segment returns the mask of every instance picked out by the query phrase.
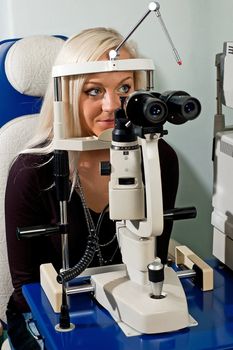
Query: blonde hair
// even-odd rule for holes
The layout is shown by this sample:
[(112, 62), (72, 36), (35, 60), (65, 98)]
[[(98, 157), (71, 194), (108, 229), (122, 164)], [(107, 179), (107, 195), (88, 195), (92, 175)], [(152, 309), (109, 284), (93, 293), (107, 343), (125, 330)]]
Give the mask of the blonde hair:
[[(77, 63), (91, 61), (97, 61), (101, 56), (119, 45), (123, 38), (117, 31), (111, 28), (98, 27), (84, 30), (78, 34), (71, 37), (65, 42), (56, 59), (55, 65), (71, 63)], [(86, 136), (83, 132), (79, 116), (79, 97), (87, 75), (78, 76), (71, 76), (63, 78), (63, 102), (64, 114), (66, 118), (66, 122), (64, 126), (64, 131), (65, 137), (75, 137)], [(53, 141), (53, 81), (51, 79), (44, 99), (39, 118), (39, 125), (36, 134), (28, 144), (26, 149), (21, 153), (35, 153), (44, 154), (52, 152), (54, 149), (52, 139)], [(137, 58), (138, 54), (135, 43), (125, 43), (124, 48), (129, 54), (130, 58)], [(74, 168), (74, 158), (78, 159), (74, 154), (74, 152), (70, 152), (69, 156), (70, 168)], [(138, 88), (140, 74), (135, 72), (135, 87)]]

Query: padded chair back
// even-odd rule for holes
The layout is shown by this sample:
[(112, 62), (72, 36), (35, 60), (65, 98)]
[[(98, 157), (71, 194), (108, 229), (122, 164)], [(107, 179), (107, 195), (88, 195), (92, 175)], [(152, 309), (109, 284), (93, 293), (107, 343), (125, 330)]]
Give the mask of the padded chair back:
[(0, 42), (0, 126), (4, 125), (7, 121), (19, 116), (38, 113), (40, 109), (42, 100), (41, 97), (44, 96), (52, 64), (65, 39), (65, 36), (55, 36), (40, 35), (36, 36), (32, 36), (21, 39), (11, 39)]
[(9, 269), (7, 253), (5, 230), (5, 220), (4, 201), (6, 184), (9, 168), (13, 160), (26, 143), (31, 138), (31, 131), (35, 129), (39, 118), (35, 116), (22, 116), (14, 119), (10, 121), (0, 129), (0, 162), (1, 166), (0, 173), (0, 282), (0, 318), (5, 321), (5, 310), (9, 297), (13, 290)]
[(5, 229), (5, 218), (4, 205), (6, 184), (9, 168), (13, 160), (33, 135), (35, 129), (39, 119), (38, 114), (41, 104), (51, 72), (53, 63), (57, 54), (64, 42), (61, 38), (43, 35), (43, 36), (33, 36), (22, 39), (8, 40), (0, 43), (0, 125), (6, 124), (0, 128), (0, 319), (6, 321), (5, 316), (6, 306), (13, 289), (10, 276), (7, 253)]

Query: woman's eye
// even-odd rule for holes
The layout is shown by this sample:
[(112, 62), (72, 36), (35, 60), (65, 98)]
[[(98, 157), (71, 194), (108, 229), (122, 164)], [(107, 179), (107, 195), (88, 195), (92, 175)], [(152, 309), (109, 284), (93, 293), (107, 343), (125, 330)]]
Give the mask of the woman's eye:
[(119, 89), (120, 93), (121, 93), (125, 94), (129, 92), (131, 88), (131, 86), (127, 84), (122, 85)]
[(98, 88), (94, 88), (90, 89), (86, 91), (85, 91), (87, 95), (92, 96), (98, 96), (101, 92), (102, 91)]

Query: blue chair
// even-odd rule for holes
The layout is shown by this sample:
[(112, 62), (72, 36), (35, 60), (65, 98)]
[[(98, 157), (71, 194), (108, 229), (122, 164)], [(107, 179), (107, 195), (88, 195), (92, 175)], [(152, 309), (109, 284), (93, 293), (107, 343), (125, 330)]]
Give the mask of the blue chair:
[[(20, 68), (20, 64), (27, 64), (27, 60), (31, 51), (25, 52), (25, 60), (22, 59), (21, 62), (15, 62), (15, 60), (19, 61), (19, 57), (24, 49), (30, 48), (30, 44), (35, 40), (35, 42), (40, 43), (40, 48), (32, 47), (32, 51), (34, 48), (34, 54), (38, 54), (38, 58), (34, 56), (34, 61), (28, 62), (29, 64), (28, 69), (33, 71), (36, 67), (42, 63), (42, 69), (43, 67), (43, 62), (41, 62), (46, 49), (51, 45), (49, 52), (51, 54), (50, 61), (54, 59), (54, 57), (61, 46), (63, 40), (67, 39), (63, 36), (33, 36), (26, 38), (27, 42), (22, 45), (22, 39), (13, 39), (5, 40), (0, 42), (0, 127), (10, 120), (19, 116), (38, 113), (40, 109), (42, 101), (41, 95), (36, 96), (34, 92), (29, 90), (25, 92), (21, 89), (19, 83), (15, 80), (20, 76), (20, 72), (18, 72), (18, 77), (13, 77), (14, 81), (9, 81), (7, 74), (17, 74), (14, 68), (14, 72), (9, 72), (9, 66), (13, 62), (17, 64), (17, 68)], [(21, 74), (27, 71), (27, 66), (22, 67)], [(47, 74), (48, 64), (45, 71), (40, 73)], [(29, 67), (31, 62), (35, 66)], [(38, 64), (35, 64), (36, 59)], [(43, 48), (43, 43), (44, 45), (44, 51)]]
[(9, 168), (12, 162), (15, 157), (29, 140), (38, 122), (38, 115), (55, 58), (57, 54), (64, 42), (65, 37), (43, 36), (32, 36), (21, 39), (17, 39), (7, 40), (0, 42), (0, 144), (0, 244), (0, 319), (6, 321), (5, 316), (6, 305), (12, 292), (12, 285), (9, 270), (6, 244), (5, 229), (5, 220), (4, 203), (6, 182)]

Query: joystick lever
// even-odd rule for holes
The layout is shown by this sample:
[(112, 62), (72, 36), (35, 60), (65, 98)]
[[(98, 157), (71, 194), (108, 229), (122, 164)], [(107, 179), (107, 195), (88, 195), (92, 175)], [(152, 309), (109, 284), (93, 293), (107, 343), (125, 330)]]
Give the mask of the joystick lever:
[(162, 297), (162, 291), (164, 279), (164, 266), (159, 258), (156, 258), (155, 261), (154, 261), (148, 265), (148, 277), (151, 284), (152, 292), (152, 293), (151, 297), (157, 299), (163, 298)]

